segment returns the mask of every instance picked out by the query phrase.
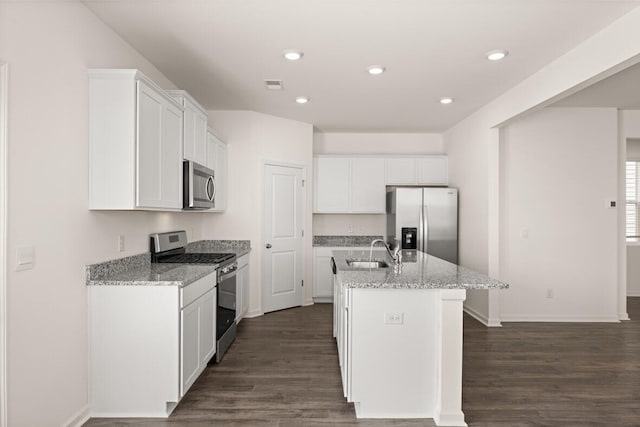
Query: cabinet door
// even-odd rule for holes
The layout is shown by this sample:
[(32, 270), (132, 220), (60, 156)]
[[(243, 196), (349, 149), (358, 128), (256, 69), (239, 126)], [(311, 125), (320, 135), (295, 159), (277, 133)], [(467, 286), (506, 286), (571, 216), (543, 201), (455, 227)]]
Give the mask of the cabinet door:
[(448, 180), (447, 157), (443, 156), (439, 157), (433, 156), (435, 157), (419, 158), (417, 161), (417, 176), (418, 184), (429, 185), (448, 185)]
[(315, 185), (314, 212), (319, 213), (347, 213), (350, 209), (350, 168), (351, 160), (347, 158), (316, 157), (315, 162)]
[(412, 185), (416, 184), (416, 162), (415, 158), (409, 157), (403, 157), (399, 158), (388, 158), (386, 162), (386, 185)]
[(237, 270), (236, 277), (236, 323), (239, 323), (243, 316), (242, 309), (242, 302), (243, 294), (244, 290), (242, 286), (244, 279), (245, 268), (240, 268)]
[(207, 160), (205, 166), (215, 171), (216, 167), (216, 144), (217, 140), (215, 136), (210, 132), (208, 132), (207, 137), (207, 145), (206, 149), (207, 153)]
[(182, 207), (182, 171), (181, 152), (182, 112), (153, 89), (140, 80), (138, 86), (137, 161), (136, 180), (137, 184), (136, 205), (143, 208), (174, 208), (178, 209)]
[(184, 98), (184, 159), (193, 161), (202, 165), (206, 164), (207, 126), (207, 116), (192, 102), (188, 98)]
[(162, 120), (164, 105), (164, 101), (161, 95), (140, 80), (138, 84), (137, 141), (137, 168), (136, 172), (137, 192), (137, 199), (136, 206), (141, 207), (162, 207)]
[(245, 316), (248, 310), (249, 296), (249, 255), (245, 254), (238, 259), (237, 282), (236, 305), (236, 320), (237, 322)]
[(227, 145), (219, 140), (216, 144), (216, 164), (214, 169), (215, 173), (216, 190), (215, 203), (215, 210), (220, 211), (225, 211), (227, 207), (227, 187), (228, 183), (227, 176), (228, 178), (227, 167)]
[(216, 345), (216, 289), (214, 288), (203, 295), (198, 301), (200, 305), (200, 339), (199, 350), (200, 368), (204, 368), (215, 353)]
[(248, 263), (247, 265), (243, 267), (242, 295), (242, 302), (241, 309), (243, 318), (247, 314), (249, 306), (250, 286), (250, 271)]
[(181, 310), (181, 347), (180, 345), (181, 355), (180, 360), (181, 378), (180, 397), (184, 396), (188, 390), (197, 378), (200, 371), (200, 354), (199, 350), (200, 330), (200, 312), (201, 314), (200, 305), (197, 301)]
[(321, 255), (316, 254), (314, 258), (314, 271), (313, 294), (313, 298), (330, 298), (333, 293), (333, 275), (330, 262), (331, 260), (331, 256)]
[(195, 114), (194, 143), (194, 158), (193, 160), (200, 164), (204, 165), (207, 160), (206, 153), (207, 155), (207, 116), (200, 109), (196, 109)]
[(183, 115), (181, 110), (177, 108), (172, 104), (165, 102), (162, 118), (162, 131), (161, 174), (162, 178), (161, 185), (161, 203), (163, 207), (168, 207), (180, 209), (183, 205), (182, 191), (183, 191), (182, 151), (183, 147), (182, 132), (182, 121)]
[(386, 213), (385, 166), (385, 160), (382, 158), (352, 158), (352, 169), (351, 208), (351, 212), (358, 213)]

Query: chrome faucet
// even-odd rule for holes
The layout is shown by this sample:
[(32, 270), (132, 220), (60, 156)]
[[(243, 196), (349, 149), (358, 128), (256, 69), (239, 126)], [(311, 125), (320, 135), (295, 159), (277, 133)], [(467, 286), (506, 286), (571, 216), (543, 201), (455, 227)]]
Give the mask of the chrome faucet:
[(370, 259), (372, 252), (373, 248), (376, 243), (382, 243), (385, 247), (389, 255), (393, 261), (396, 266), (400, 266), (402, 263), (402, 259), (401, 246), (397, 243), (392, 251), (388, 243), (381, 239), (376, 239), (371, 242)]

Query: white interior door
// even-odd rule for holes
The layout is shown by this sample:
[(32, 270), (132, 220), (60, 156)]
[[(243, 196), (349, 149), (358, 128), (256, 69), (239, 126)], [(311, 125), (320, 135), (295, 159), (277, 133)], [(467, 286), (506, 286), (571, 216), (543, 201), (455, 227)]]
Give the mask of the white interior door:
[(263, 313), (302, 305), (303, 255), (303, 168), (272, 165), (265, 165), (264, 172), (264, 231), (262, 297), (263, 303)]

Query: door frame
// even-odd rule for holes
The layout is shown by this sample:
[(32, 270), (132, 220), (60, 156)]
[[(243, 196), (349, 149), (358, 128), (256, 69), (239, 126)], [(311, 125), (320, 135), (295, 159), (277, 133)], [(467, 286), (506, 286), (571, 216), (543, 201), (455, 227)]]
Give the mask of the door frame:
[(7, 237), (6, 232), (7, 217), (6, 213), (7, 203), (7, 163), (8, 113), (8, 64), (0, 61), (0, 175), (0, 427), (8, 427), (7, 401), (7, 352), (7, 301), (6, 259)]
[[(262, 189), (261, 206), (260, 208), (261, 216), (261, 284), (260, 288), (261, 294), (260, 301), (262, 314), (264, 314), (264, 290), (265, 282), (266, 259), (264, 255), (265, 247), (267, 238), (265, 234), (266, 228), (264, 222), (264, 209), (266, 197), (264, 190), (265, 183), (264, 178), (267, 166), (274, 166), (298, 169), (302, 171), (302, 178), (304, 182), (302, 194), (301, 206), (302, 212), (304, 237), (301, 252), (302, 266), (301, 275), (303, 281), (306, 277), (306, 249), (304, 241), (307, 236), (307, 222), (306, 213), (308, 180), (307, 177), (307, 168), (305, 165), (285, 162), (264, 160), (262, 163), (261, 178)], [(300, 298), (300, 306), (304, 306), (306, 302), (306, 287), (303, 286)]]

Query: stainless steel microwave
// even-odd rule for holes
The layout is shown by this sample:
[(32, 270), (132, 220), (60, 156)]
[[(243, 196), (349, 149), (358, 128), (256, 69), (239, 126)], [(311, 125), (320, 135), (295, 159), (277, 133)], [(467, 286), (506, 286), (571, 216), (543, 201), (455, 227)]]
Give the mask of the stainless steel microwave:
[(216, 190), (215, 175), (214, 171), (206, 167), (192, 161), (184, 161), (183, 166), (183, 209), (187, 210), (200, 209), (210, 209), (215, 207), (215, 200)]

